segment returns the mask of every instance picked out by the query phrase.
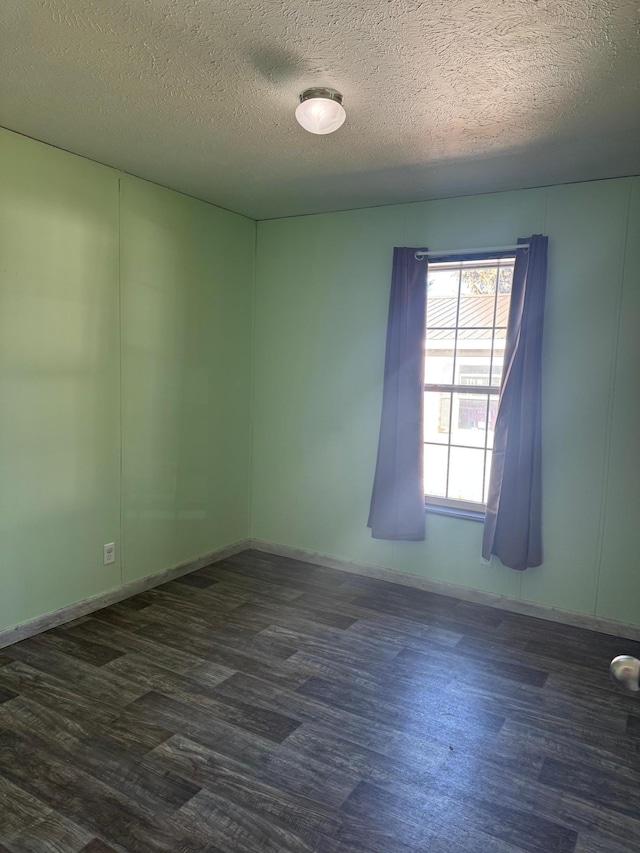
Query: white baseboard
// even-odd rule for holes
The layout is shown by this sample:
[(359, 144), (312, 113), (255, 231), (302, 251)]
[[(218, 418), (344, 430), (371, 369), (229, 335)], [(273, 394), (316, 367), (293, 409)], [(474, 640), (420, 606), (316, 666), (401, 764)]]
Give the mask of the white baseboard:
[(0, 631), (0, 649), (39, 633), (86, 615), (206, 566), (247, 549), (250, 540), (244, 539), (191, 560), (131, 582), (117, 588), (66, 606), (57, 610), (9, 628)]
[(309, 563), (386, 581), (512, 612), (640, 641), (640, 627), (592, 615), (573, 612), (434, 580), (389, 568), (353, 562), (307, 550), (257, 539), (244, 539), (171, 568), (152, 574), (96, 596), (66, 606), (55, 611), (0, 631), (0, 648), (76, 619), (243, 551), (249, 548)]
[(512, 612), (630, 639), (640, 641), (640, 626), (633, 625), (591, 615), (562, 610), (551, 606), (521, 600), (434, 580), (393, 569), (348, 561), (311, 551), (257, 539), (251, 539), (249, 548), (301, 561), (365, 576), (432, 592), (470, 602), (482, 604)]

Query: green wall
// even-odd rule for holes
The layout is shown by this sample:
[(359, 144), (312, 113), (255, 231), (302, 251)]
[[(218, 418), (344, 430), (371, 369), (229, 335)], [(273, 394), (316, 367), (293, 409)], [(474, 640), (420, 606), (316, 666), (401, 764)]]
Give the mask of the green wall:
[[(262, 222), (255, 222), (6, 131), (0, 132), (0, 630), (175, 565), (248, 536), (565, 609), (640, 624), (640, 477), (640, 334), (640, 177)], [(425, 543), (394, 543), (372, 540), (366, 522), (377, 445), (392, 246), (425, 245), (438, 249), (508, 244), (535, 231), (550, 235), (550, 255), (544, 359), (544, 565), (523, 573), (480, 564), (480, 524), (428, 515)], [(112, 567), (102, 565), (102, 544), (116, 540), (118, 559)]]
[[(640, 344), (637, 328), (640, 321), (640, 179), (622, 179), (269, 221), (258, 223), (255, 317), (251, 534), (255, 537), (349, 560), (393, 568), (438, 580), (561, 608), (640, 624), (640, 524), (638, 425), (640, 421)], [(411, 245), (442, 249), (504, 245), (538, 231), (550, 235), (550, 249), (544, 359), (544, 528), (545, 560), (543, 566), (520, 574), (498, 565), (480, 566), (481, 524), (429, 515), (425, 543), (394, 543), (372, 540), (366, 524), (377, 445), (392, 246)]]
[(123, 551), (126, 581), (147, 575), (248, 536), (250, 421), (251, 321), (255, 232), (255, 222), (135, 178), (123, 177), (121, 187), (122, 430)]
[[(0, 131), (0, 630), (244, 538), (248, 531), (251, 310), (255, 232), (255, 222), (6, 131)], [(103, 566), (102, 545), (115, 540), (118, 558), (113, 566)]]

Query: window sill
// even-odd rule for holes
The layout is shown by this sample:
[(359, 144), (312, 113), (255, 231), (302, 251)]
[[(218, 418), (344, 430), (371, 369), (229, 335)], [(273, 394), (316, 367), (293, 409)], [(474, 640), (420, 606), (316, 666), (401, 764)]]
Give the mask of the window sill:
[(484, 523), (485, 519), (485, 512), (438, 505), (425, 502), (425, 513), (451, 517), (466, 520)]

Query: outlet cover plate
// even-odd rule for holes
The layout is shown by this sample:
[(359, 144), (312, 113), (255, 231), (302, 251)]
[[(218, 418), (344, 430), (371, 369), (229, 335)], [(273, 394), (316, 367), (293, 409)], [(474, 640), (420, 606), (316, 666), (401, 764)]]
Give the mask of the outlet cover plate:
[(103, 549), (103, 561), (104, 565), (114, 564), (116, 556), (115, 553), (115, 542), (104, 544)]

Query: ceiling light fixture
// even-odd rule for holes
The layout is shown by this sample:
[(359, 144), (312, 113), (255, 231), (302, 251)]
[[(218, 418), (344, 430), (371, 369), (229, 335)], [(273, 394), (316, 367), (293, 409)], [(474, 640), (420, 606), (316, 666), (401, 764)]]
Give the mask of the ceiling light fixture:
[(304, 91), (300, 96), (300, 102), (295, 111), (296, 119), (305, 130), (315, 134), (326, 134), (334, 132), (341, 127), (345, 120), (346, 114), (343, 105), (343, 96), (334, 90), (323, 88), (311, 88)]

